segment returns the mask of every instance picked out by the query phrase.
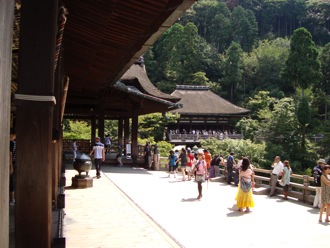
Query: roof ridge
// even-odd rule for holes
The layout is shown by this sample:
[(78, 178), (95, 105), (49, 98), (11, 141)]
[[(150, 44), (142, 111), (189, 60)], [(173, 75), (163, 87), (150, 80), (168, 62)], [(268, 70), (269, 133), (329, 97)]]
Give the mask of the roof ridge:
[(199, 91), (204, 90), (208, 90), (210, 89), (209, 86), (205, 85), (176, 85), (176, 89), (179, 90), (197, 90)]

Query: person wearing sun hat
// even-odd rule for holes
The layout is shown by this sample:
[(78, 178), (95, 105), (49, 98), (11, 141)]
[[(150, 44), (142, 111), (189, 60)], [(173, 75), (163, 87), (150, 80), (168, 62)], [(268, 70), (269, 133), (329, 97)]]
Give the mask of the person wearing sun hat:
[(319, 159), (318, 161), (318, 165), (313, 168), (313, 173), (314, 181), (315, 185), (316, 193), (314, 200), (313, 207), (316, 208), (321, 208), (321, 177), (323, 172), (323, 168), (326, 163), (327, 162), (323, 159)]
[(196, 181), (198, 185), (198, 193), (199, 193), (197, 198), (199, 201), (202, 197), (202, 183), (204, 183), (206, 179), (207, 175), (207, 167), (206, 163), (204, 159), (204, 151), (201, 149), (199, 149), (197, 153), (198, 159), (198, 160), (195, 166), (194, 167), (194, 171), (196, 171)]

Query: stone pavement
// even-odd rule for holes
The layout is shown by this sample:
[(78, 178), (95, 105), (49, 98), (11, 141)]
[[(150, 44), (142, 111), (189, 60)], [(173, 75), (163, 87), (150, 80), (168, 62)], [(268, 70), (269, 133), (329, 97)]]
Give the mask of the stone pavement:
[[(64, 237), (66, 237), (67, 247), (171, 247), (218, 247), (222, 246), (245, 247), (329, 247), (330, 224), (324, 223), (318, 224), (318, 210), (295, 200), (284, 201), (281, 196), (270, 197), (263, 195), (254, 195), (255, 205), (251, 213), (242, 213), (237, 211), (234, 200), (237, 188), (220, 182), (211, 182), (203, 184), (203, 197), (201, 201), (196, 200), (197, 194), (197, 184), (191, 181), (181, 182), (182, 176), (168, 178), (166, 172), (156, 171), (148, 171), (138, 168), (103, 166), (103, 174), (101, 179), (94, 179), (94, 187), (86, 189), (66, 189), (66, 215), (64, 219)], [(71, 185), (71, 178), (76, 172), (72, 170), (66, 170), (67, 185)], [(89, 175), (95, 175), (95, 171), (91, 170)]]

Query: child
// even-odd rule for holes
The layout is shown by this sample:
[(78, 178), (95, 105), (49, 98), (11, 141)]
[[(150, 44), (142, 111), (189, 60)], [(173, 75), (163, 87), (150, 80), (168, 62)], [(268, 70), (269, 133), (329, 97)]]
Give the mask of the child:
[(290, 176), (292, 173), (292, 172), (289, 161), (287, 160), (284, 161), (284, 166), (282, 174), (281, 185), (283, 186), (284, 194), (284, 199), (287, 200), (288, 200), (288, 190), (290, 183)]

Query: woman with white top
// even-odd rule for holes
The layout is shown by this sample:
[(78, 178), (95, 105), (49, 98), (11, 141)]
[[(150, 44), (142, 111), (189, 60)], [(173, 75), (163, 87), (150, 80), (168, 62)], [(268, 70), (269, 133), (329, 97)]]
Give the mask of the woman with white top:
[(197, 154), (198, 160), (194, 167), (194, 171), (196, 171), (196, 177), (195, 181), (197, 182), (198, 186), (198, 193), (199, 193), (197, 198), (199, 201), (202, 197), (202, 183), (204, 183), (207, 175), (207, 167), (206, 162), (204, 159), (204, 154), (203, 150), (199, 150)]

